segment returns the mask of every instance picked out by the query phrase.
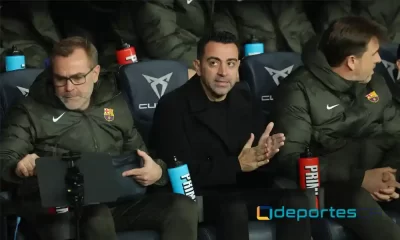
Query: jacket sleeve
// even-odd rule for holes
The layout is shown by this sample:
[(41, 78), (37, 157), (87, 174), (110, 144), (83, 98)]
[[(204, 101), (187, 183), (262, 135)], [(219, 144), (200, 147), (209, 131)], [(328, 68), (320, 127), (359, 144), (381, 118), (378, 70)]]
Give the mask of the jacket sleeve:
[(174, 0), (164, 0), (162, 1), (146, 2), (138, 13), (136, 20), (138, 33), (143, 41), (149, 55), (154, 58), (165, 59), (171, 59), (184, 62), (189, 68), (193, 68), (193, 62), (196, 58), (197, 52), (197, 45), (198, 37), (186, 30), (179, 27), (176, 21), (176, 14), (174, 10)]
[(28, 115), (26, 111), (21, 107), (17, 106), (9, 111), (4, 123), (2, 130), (0, 134), (0, 164), (1, 176), (4, 180), (10, 182), (19, 183), (23, 180), (15, 174), (15, 169), (18, 162), (26, 155), (32, 153), (33, 149), (33, 145), (35, 133), (35, 129), (33, 128)]
[(383, 127), (385, 132), (398, 137), (400, 138), (400, 105), (397, 101), (393, 99), (393, 100), (389, 102), (385, 108), (384, 113), (384, 118)]
[[(286, 137), (285, 144), (276, 156), (276, 160), (281, 174), (285, 177), (298, 182), (298, 169), (297, 162), (301, 153), (304, 151), (307, 146), (312, 147), (314, 136), (312, 121), (310, 114), (309, 103), (304, 87), (299, 83), (293, 82), (286, 85), (281, 85), (278, 94), (275, 98), (275, 108), (272, 114), (275, 124), (274, 132), (279, 132), (284, 133)], [(320, 164), (320, 179), (322, 184), (328, 181), (336, 181), (345, 182), (350, 181), (357, 186), (361, 186), (364, 174), (364, 171), (360, 168), (349, 166), (353, 163), (357, 163), (358, 154), (354, 149), (359, 149), (356, 145), (356, 143), (349, 143), (335, 151), (318, 156)]]
[(199, 157), (193, 151), (184, 128), (184, 117), (180, 108), (174, 107), (173, 102), (168, 102), (168, 98), (166, 99), (161, 99), (157, 106), (154, 117), (151, 138), (151, 146), (157, 153), (167, 164), (171, 164), (174, 156), (181, 161), (187, 163), (190, 171), (191, 176), (195, 186), (207, 186), (223, 184), (231, 184), (236, 182), (236, 174), (241, 171), (240, 165), (238, 160), (238, 156), (224, 157), (216, 156), (204, 157)]

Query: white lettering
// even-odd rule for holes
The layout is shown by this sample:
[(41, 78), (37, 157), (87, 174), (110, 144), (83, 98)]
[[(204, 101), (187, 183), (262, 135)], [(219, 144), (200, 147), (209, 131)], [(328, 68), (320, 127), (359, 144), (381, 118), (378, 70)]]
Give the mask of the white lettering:
[(306, 173), (306, 188), (314, 188), (315, 194), (317, 197), (319, 194), (318, 190), (319, 188), (319, 180), (318, 166), (316, 165), (311, 165), (307, 166), (304, 166), (305, 170), (309, 170), (310, 171)]
[(139, 109), (155, 109), (157, 105), (157, 103), (152, 104), (148, 103), (146, 104), (140, 104), (138, 105)]
[(273, 95), (263, 95), (265, 96), (261, 96), (261, 101), (273, 101), (274, 100), (272, 96)]
[(131, 60), (133, 64), (134, 63), (137, 62), (137, 58), (136, 55), (131, 55), (129, 56), (128, 56), (125, 58), (127, 62), (128, 61)]
[(186, 175), (182, 175), (181, 178), (183, 180), (187, 180), (182, 183), (182, 184), (184, 191), (184, 195), (188, 196), (189, 197), (193, 200), (196, 200), (196, 198), (192, 182), (190, 176), (190, 174), (184, 174)]

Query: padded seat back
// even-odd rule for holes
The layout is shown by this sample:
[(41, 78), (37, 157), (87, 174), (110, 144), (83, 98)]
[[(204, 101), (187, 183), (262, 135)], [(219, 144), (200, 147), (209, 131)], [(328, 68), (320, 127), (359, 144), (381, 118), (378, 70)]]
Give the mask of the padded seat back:
[(301, 56), (300, 54), (291, 52), (277, 52), (275, 53), (266, 53), (247, 57), (242, 60), (239, 72), (241, 81), (246, 81), (248, 84), (255, 97), (261, 101), (262, 108), (268, 115), (272, 106), (273, 97), (272, 95), (274, 91), (279, 85), (281, 81), (285, 78), (295, 69), (302, 65)]
[(375, 67), (375, 72), (381, 75), (385, 78), (387, 84), (393, 95), (398, 99), (400, 99), (400, 74), (398, 70), (397, 69), (396, 63), (397, 59), (397, 48), (392, 44), (388, 44), (390, 45), (385, 45), (380, 48), (379, 53), (382, 60), (381, 63), (377, 64), (376, 69)]
[(22, 97), (27, 96), (29, 92), (30, 87), (36, 78), (44, 69), (25, 69), (19, 70), (9, 72), (5, 72), (0, 74), (0, 127), (6, 113), (10, 107)]
[(126, 65), (124, 65), (119, 72), (119, 84), (123, 93), (125, 94), (129, 103), (134, 118), (139, 131), (144, 139), (145, 143), (147, 143), (152, 123), (153, 115), (159, 99), (165, 94), (179, 87), (188, 81), (188, 68), (180, 62), (169, 60), (153, 60)]

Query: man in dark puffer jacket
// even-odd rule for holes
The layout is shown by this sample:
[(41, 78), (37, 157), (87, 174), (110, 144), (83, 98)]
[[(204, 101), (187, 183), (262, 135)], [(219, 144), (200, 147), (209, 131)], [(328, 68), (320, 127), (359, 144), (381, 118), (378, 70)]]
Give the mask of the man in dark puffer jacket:
[[(43, 240), (74, 239), (69, 234), (68, 227), (70, 220), (69, 214), (48, 215), (41, 205), (35, 170), (36, 159), (45, 156), (54, 155), (58, 156), (69, 151), (78, 152), (101, 152), (116, 155), (137, 152), (143, 159), (143, 167), (126, 171), (122, 174), (145, 186), (153, 185), (165, 185), (168, 180), (165, 163), (159, 159), (153, 159), (146, 153), (147, 149), (134, 124), (129, 108), (117, 86), (114, 75), (99, 76), (98, 53), (92, 43), (81, 37), (72, 37), (63, 40), (55, 45), (52, 55), (52, 68), (42, 73), (32, 85), (29, 95), (9, 111), (0, 136), (0, 174), (4, 180), (17, 184), (18, 192), (16, 201), (18, 214), (33, 226)], [(171, 193), (147, 196), (136, 201), (118, 204), (110, 210), (107, 206), (102, 204), (86, 206), (83, 210), (81, 225), (84, 239), (91, 240), (117, 240), (116, 231), (151, 229), (159, 231), (163, 240), (197, 240), (197, 204), (185, 196)]]
[(383, 211), (381, 207), (400, 212), (400, 202), (398, 193), (400, 174), (400, 106), (392, 97), (384, 79), (374, 72), (375, 65), (381, 61), (378, 50), (383, 35), (380, 28), (371, 21), (358, 17), (347, 17), (338, 20), (330, 25), (321, 38), (309, 42), (302, 55), (305, 66), (296, 70), (280, 85), (274, 101), (276, 106), (272, 114), (275, 119), (275, 131), (285, 133), (286, 141), (274, 162), (279, 164), (282, 175), (297, 181), (297, 164), (299, 156), (308, 145), (320, 162), (320, 181), (325, 190), (325, 206), (346, 209), (353, 208), (357, 209), (357, 218), (332, 218), (355, 232), (363, 240), (400, 239), (400, 227)]

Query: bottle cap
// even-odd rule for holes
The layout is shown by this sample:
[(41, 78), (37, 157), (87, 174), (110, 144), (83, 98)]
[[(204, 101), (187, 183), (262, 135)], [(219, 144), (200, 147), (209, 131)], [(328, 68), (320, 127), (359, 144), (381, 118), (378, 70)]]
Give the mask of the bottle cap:
[(15, 56), (24, 55), (22, 51), (18, 49), (14, 44), (12, 47), (12, 48), (7, 51), (6, 55), (9, 56)]
[(309, 146), (308, 145), (305, 149), (305, 151), (299, 156), (302, 158), (309, 158), (313, 157), (313, 155), (311, 151)]
[(260, 42), (259, 39), (256, 38), (254, 34), (251, 34), (250, 37), (247, 42), (248, 44), (255, 43), (259, 43)]
[(173, 166), (171, 167), (177, 167), (183, 165), (183, 163), (182, 162), (178, 160), (176, 156), (173, 156)]
[(121, 37), (120, 41), (121, 39), (121, 43), (120, 47), (116, 50), (119, 50), (126, 49), (131, 47), (129, 43), (128, 45), (127, 41), (126, 43)]

